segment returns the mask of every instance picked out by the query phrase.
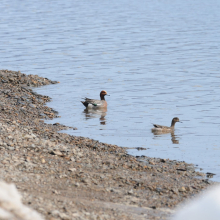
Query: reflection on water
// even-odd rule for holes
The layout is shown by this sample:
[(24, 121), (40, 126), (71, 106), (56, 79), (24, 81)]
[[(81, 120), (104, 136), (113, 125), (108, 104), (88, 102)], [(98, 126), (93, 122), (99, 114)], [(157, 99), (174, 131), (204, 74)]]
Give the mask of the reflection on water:
[(162, 131), (164, 132), (160, 131), (152, 130), (151, 131), (154, 135), (156, 137), (161, 137), (162, 135), (166, 135), (170, 133), (171, 135), (171, 140), (173, 144), (179, 144), (179, 139), (178, 141), (179, 137), (176, 135), (175, 135), (174, 131)]
[(173, 133), (175, 132), (171, 132), (171, 139), (173, 144), (179, 144), (179, 139), (178, 141), (179, 137), (178, 136)]
[(100, 122), (101, 125), (105, 125), (106, 123), (106, 119), (105, 117), (107, 113), (107, 108), (101, 108), (99, 109), (86, 109), (82, 112), (85, 114), (85, 119), (87, 120), (93, 118), (94, 118), (101, 117), (99, 118)]

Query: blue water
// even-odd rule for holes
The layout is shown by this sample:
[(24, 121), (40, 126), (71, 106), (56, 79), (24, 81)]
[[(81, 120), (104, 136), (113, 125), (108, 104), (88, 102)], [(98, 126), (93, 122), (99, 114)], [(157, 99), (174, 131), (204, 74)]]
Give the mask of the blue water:
[[(220, 95), (220, 1), (214, 0), (207, 1), (203, 0), (183, 1), (158, 0), (154, 1), (131, 0), (103, 1), (87, 0), (75, 1), (67, 0), (27, 1), (1, 0), (0, 35), (0, 51), (1, 69), (18, 70), (27, 74), (35, 74), (59, 81), (58, 85), (49, 85), (35, 90), (42, 94), (48, 95), (54, 99), (48, 105), (56, 109), (61, 117), (52, 121), (61, 123), (78, 128), (78, 130), (68, 130), (69, 134), (93, 138), (100, 141), (130, 148), (143, 147), (146, 151), (128, 150), (132, 155), (143, 155), (181, 160), (198, 165), (205, 172), (212, 172), (218, 174), (212, 179), (220, 181), (220, 119), (219, 115)], [(99, 98), (99, 92), (104, 89), (111, 95), (106, 98), (108, 102), (108, 111), (84, 113), (84, 108), (80, 101), (84, 97)], [(152, 123), (170, 125), (171, 119), (176, 116), (184, 123), (177, 123), (174, 135), (169, 134), (155, 135), (151, 132)]]

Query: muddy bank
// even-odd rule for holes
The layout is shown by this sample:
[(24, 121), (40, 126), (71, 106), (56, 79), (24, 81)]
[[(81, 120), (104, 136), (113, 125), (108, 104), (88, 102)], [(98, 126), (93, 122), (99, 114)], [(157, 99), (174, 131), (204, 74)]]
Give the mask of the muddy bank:
[(56, 82), (34, 75), (26, 75), (19, 72), (0, 70), (0, 77), (0, 156), (0, 168), (1, 178), (7, 182), (14, 182), (18, 189), (22, 193), (25, 204), (35, 209), (48, 219), (167, 219), (180, 202), (195, 195), (202, 190), (213, 184), (206, 180), (204, 174), (196, 172), (193, 165), (178, 161), (145, 157), (134, 157), (127, 154), (126, 149), (82, 137), (78, 137), (56, 132), (63, 129), (77, 129), (58, 124), (46, 124), (43, 120), (59, 117), (56, 111), (46, 106), (46, 102), (50, 101), (50, 97), (40, 95), (33, 92), (30, 87), (42, 86)]

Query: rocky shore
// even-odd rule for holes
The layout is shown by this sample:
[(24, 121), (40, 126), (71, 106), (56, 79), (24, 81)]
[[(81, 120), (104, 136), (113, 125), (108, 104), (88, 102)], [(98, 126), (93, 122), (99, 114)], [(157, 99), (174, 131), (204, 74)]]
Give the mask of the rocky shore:
[(30, 87), (34, 87), (58, 83), (35, 75), (26, 75), (19, 72), (4, 70), (0, 70), (0, 77), (0, 169), (1, 179), (9, 183), (14, 183), (23, 198), (23, 203), (37, 211), (46, 219), (54, 220), (61, 219), (168, 219), (176, 206), (187, 198), (193, 197), (202, 190), (213, 184), (206, 180), (203, 174), (196, 171), (193, 165), (184, 162), (165, 159), (152, 158), (144, 156), (136, 157), (127, 154), (126, 149), (82, 137), (71, 136), (64, 133), (58, 133), (59, 130), (68, 129), (75, 129), (57, 123), (48, 125), (44, 120), (58, 117), (58, 113), (45, 105), (51, 98), (34, 93)]

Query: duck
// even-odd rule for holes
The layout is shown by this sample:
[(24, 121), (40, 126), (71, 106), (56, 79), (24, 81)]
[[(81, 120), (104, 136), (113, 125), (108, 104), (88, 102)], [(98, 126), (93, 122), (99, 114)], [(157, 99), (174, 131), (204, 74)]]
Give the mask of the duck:
[(153, 124), (154, 128), (152, 128), (152, 132), (170, 132), (174, 131), (174, 127), (176, 122), (181, 122), (178, 117), (174, 117), (172, 120), (171, 125), (170, 127), (166, 126), (159, 125), (155, 124)]
[(109, 96), (105, 90), (102, 90), (100, 93), (100, 100), (93, 99), (87, 98), (84, 99), (84, 101), (81, 101), (83, 105), (87, 108), (94, 108), (92, 109), (101, 108), (107, 108), (107, 101), (105, 100), (105, 96)]

